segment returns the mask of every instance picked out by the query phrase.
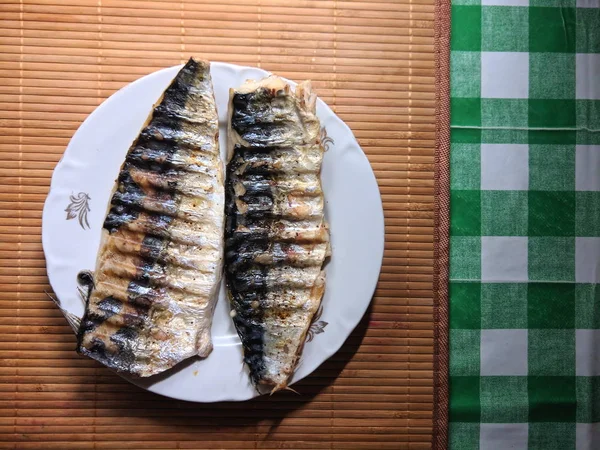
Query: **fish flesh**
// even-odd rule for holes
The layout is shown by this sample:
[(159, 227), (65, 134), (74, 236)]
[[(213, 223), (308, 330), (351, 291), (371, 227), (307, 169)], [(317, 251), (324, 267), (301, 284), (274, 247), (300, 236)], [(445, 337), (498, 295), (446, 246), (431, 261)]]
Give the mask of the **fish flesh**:
[(218, 117), (208, 62), (190, 59), (177, 74), (154, 107), (144, 127), (128, 151), (120, 172), (104, 223), (92, 288), (87, 300), (85, 313), (78, 331), (78, 351), (118, 371), (145, 377), (159, 373), (194, 355), (205, 357), (212, 351), (210, 328), (222, 270), (224, 221), (224, 174), (218, 146)]
[(245, 361), (253, 384), (270, 388), (272, 392), (285, 388), (297, 365), (311, 320), (320, 306), (325, 287), (324, 263), (330, 255), (329, 232), (324, 216), (324, 202), (320, 173), (324, 150), (320, 138), (320, 122), (316, 115), (316, 99), (309, 82), (300, 83), (293, 92), (283, 79), (273, 76), (258, 81), (248, 81), (239, 88), (230, 90), (228, 137), (228, 160), (225, 185), (225, 276), (232, 317), (242, 343)]
[(103, 227), (94, 280), (78, 334), (78, 351), (116, 370), (144, 377), (159, 373), (194, 355), (205, 357), (212, 351), (210, 328), (222, 269), (223, 252), (224, 202), (223, 170), (218, 145), (218, 117), (208, 62), (191, 59), (178, 73), (155, 106), (140, 134), (130, 148), (122, 165)]

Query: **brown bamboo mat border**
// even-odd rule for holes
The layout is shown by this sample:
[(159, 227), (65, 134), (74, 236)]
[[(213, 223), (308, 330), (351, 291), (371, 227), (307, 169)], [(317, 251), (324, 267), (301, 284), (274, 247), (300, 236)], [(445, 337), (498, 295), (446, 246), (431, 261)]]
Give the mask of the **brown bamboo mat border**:
[[(436, 206), (434, 189), (446, 172), (435, 170), (447, 123), (444, 107), (448, 84), (440, 79), (440, 65), (447, 65), (447, 28), (435, 28), (436, 6), (439, 16), (442, 0), (313, 0), (228, 0), (152, 1), (130, 0), (3, 0), (0, 9), (0, 448), (28, 449), (295, 448), (431, 449), (435, 424), (437, 448), (443, 448), (446, 424), (444, 392), (434, 394), (434, 384), (443, 390), (443, 372), (444, 327), (435, 332), (434, 320), (444, 321), (444, 295), (437, 296), (434, 310), (434, 283), (441, 290), (444, 281), (443, 268), (434, 264), (434, 232)], [(214, 60), (261, 67), (295, 80), (312, 79), (319, 94), (352, 129), (370, 160), (380, 186), (386, 217), (386, 248), (380, 280), (371, 309), (341, 350), (296, 388), (302, 395), (286, 392), (244, 403), (200, 405), (166, 399), (136, 388), (94, 362), (76, 355), (74, 338), (66, 322), (44, 292), (49, 290), (41, 244), (41, 212), (53, 169), (76, 128), (97, 105), (122, 86), (147, 73), (185, 61), (191, 55)]]
[(434, 449), (446, 449), (448, 444), (449, 369), (449, 289), (448, 285), (449, 275), (449, 254), (450, 198), (450, 36), (451, 14), (450, 1), (436, 0), (435, 35), (436, 67), (436, 133), (434, 203), (434, 272), (433, 276), (434, 316), (434, 381), (433, 438), (432, 443)]

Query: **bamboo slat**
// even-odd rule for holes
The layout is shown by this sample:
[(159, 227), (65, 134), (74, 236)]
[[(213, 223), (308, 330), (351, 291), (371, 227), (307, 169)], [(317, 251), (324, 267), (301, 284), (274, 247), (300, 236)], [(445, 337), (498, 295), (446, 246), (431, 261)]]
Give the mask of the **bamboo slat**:
[[(434, 352), (433, 258), (436, 115), (434, 0), (219, 0), (4, 0), (0, 10), (0, 449), (198, 449), (202, 448), (431, 449), (433, 420)], [(54, 168), (77, 127), (105, 98), (130, 82), (150, 72), (185, 61), (191, 55), (217, 61), (257, 66), (295, 80), (311, 79), (319, 94), (352, 129), (370, 161), (380, 186), (386, 217), (386, 246), (381, 276), (371, 309), (341, 350), (295, 388), (301, 395), (285, 392), (244, 403), (200, 405), (162, 398), (131, 385), (98, 364), (75, 354), (73, 333), (45, 293), (51, 291), (46, 275), (41, 242), (41, 212)]]

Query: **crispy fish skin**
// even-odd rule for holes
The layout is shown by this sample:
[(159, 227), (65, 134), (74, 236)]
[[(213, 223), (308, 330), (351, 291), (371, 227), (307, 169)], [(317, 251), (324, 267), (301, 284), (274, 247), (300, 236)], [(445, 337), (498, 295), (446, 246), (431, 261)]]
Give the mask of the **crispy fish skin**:
[(223, 169), (218, 148), (218, 120), (208, 62), (190, 59), (173, 80), (155, 106), (146, 124), (129, 150), (120, 171), (104, 224), (92, 288), (78, 334), (78, 351), (118, 371), (145, 377), (159, 373), (194, 355), (207, 356), (212, 350), (210, 330), (222, 268), (223, 251), (224, 203)]
[(230, 90), (228, 142), (228, 162), (226, 173), (225, 275), (233, 320), (242, 342), (245, 362), (249, 368), (252, 381), (257, 385), (265, 385), (275, 391), (285, 388), (297, 364), (312, 319), (320, 304), (325, 288), (324, 261), (330, 254), (328, 226), (324, 218), (324, 201), (320, 177), (320, 171), (324, 150), (320, 140), (320, 123), (316, 115), (316, 97), (308, 83), (299, 84), (294, 93), (285, 81), (276, 77), (269, 77), (258, 82), (248, 82), (236, 90)]

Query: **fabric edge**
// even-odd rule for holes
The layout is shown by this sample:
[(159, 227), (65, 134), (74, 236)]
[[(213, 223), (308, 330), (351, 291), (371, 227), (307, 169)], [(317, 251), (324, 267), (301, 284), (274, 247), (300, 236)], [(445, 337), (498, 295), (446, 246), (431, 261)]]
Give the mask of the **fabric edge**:
[(437, 450), (448, 448), (449, 364), (449, 300), (448, 291), (449, 269), (450, 175), (450, 43), (451, 11), (450, 0), (436, 0), (435, 17), (435, 36), (436, 120), (435, 176), (434, 199), (434, 263), (433, 286), (434, 316), (434, 376), (432, 449)]

